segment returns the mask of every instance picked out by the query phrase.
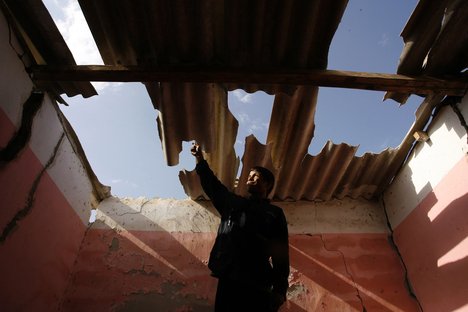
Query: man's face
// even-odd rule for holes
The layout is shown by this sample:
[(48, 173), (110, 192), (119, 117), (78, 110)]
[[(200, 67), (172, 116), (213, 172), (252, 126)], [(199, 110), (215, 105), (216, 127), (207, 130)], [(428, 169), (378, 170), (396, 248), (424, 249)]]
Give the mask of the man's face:
[(252, 194), (255, 193), (262, 193), (266, 192), (266, 183), (264, 179), (262, 179), (262, 177), (260, 173), (256, 170), (251, 170), (247, 179), (248, 192)]

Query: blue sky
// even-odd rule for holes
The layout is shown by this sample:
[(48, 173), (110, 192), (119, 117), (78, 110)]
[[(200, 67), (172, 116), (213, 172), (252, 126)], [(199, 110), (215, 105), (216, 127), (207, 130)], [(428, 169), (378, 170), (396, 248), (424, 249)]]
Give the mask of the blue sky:
[[(178, 166), (170, 167), (166, 165), (158, 135), (156, 120), (158, 112), (154, 109), (143, 85), (139, 83), (94, 83), (99, 95), (86, 99), (80, 96), (65, 98), (69, 106), (60, 106), (79, 137), (93, 170), (103, 184), (111, 186), (113, 195), (118, 196), (144, 197), (187, 198), (178, 179), (178, 174), (181, 169), (193, 170), (194, 161), (188, 150), (191, 143), (185, 143)], [(315, 136), (309, 148), (309, 153), (315, 155), (320, 151), (328, 140), (338, 144), (343, 142), (353, 145), (359, 145), (357, 156), (367, 152), (377, 153), (388, 147), (398, 146), (414, 120), (414, 113), (422, 98), (413, 95), (403, 107), (391, 100), (382, 101), (384, 92), (331, 88), (320, 88), (315, 123)], [(403, 44), (400, 34), (416, 4), (417, 0), (350, 0), (330, 48), (328, 68), (333, 69), (370, 72), (395, 73)], [(103, 64), (76, 0), (43, 0), (70, 48), (78, 64)], [(272, 106), (273, 97), (261, 92), (250, 94), (240, 90), (228, 93), (229, 109), (239, 121), (239, 131), (235, 149), (242, 156), (244, 137), (253, 133), (261, 143), (265, 143)]]

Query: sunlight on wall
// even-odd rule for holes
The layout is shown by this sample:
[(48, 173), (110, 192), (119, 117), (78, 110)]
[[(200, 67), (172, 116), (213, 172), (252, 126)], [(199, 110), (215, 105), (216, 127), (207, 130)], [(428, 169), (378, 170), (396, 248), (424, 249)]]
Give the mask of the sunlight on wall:
[(346, 283), (355, 288), (359, 290), (359, 292), (363, 293), (382, 305), (392, 311), (399, 312), (405, 312), (389, 302), (378, 296), (371, 291), (365, 288), (357, 283), (351, 278), (347, 277), (333, 269), (322, 262), (310, 256), (294, 246), (290, 244), (290, 248), (299, 253), (303, 256), (307, 258), (318, 265), (334, 275)]
[(97, 218), (111, 228), (116, 230), (120, 235), (127, 239), (131, 242), (136, 246), (146, 253), (150, 255), (165, 265), (173, 270), (181, 276), (185, 278), (185, 275), (169, 262), (161, 256), (153, 249), (134, 235), (111, 218), (99, 210), (97, 213)]
[[(301, 297), (305, 294), (311, 293), (318, 294), (326, 294), (327, 297), (332, 298), (332, 301), (339, 302), (342, 308), (346, 305), (346, 311), (359, 311), (347, 303), (342, 299), (338, 296), (324, 288), (318, 283), (311, 279), (305, 275), (300, 276), (306, 282), (303, 284), (312, 285), (314, 289), (308, 289), (309, 287), (305, 285), (301, 284), (290, 285), (287, 296), (288, 296), (287, 301), (285, 304), (288, 308), (291, 308), (291, 302), (306, 311), (310, 311), (311, 307), (319, 307), (323, 299), (321, 296), (313, 295), (307, 296), (307, 298)], [(300, 288), (300, 295), (295, 295), (293, 290), (296, 286)], [(291, 266), (291, 272), (293, 275), (300, 271)]]
[(465, 305), (457, 309), (452, 311), (453, 312), (466, 312), (468, 309), (468, 304)]
[(447, 264), (455, 262), (467, 257), (468, 257), (468, 237), (467, 237), (450, 250), (444, 255), (438, 259), (437, 264), (439, 268)]

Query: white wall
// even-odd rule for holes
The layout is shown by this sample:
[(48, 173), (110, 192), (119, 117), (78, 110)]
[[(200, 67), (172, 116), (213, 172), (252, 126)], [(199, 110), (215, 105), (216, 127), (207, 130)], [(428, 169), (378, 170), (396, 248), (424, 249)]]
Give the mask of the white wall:
[[(439, 113), (433, 121), (428, 131), (430, 139), (428, 142), (418, 143), (413, 152), (408, 159), (407, 163), (399, 173), (390, 186), (384, 193), (384, 199), (389, 218), (393, 228), (397, 227), (413, 210), (439, 183), (459, 161), (467, 157), (468, 150), (466, 130), (462, 126), (458, 118), (450, 106), (445, 106)], [(466, 95), (461, 103), (457, 104), (465, 119), (468, 120), (468, 98)]]
[[(111, 197), (101, 202), (98, 208), (96, 229), (109, 227), (114, 228), (121, 226), (128, 230), (180, 232), (216, 232), (219, 221), (219, 216), (209, 201), (196, 202), (189, 199), (185, 200), (133, 198), (121, 198)], [(386, 222), (382, 206), (378, 203), (365, 200), (355, 200), (346, 198), (342, 200), (333, 200), (326, 202), (294, 202), (272, 203), (283, 208), (288, 224), (290, 234), (343, 233), (388, 233)]]

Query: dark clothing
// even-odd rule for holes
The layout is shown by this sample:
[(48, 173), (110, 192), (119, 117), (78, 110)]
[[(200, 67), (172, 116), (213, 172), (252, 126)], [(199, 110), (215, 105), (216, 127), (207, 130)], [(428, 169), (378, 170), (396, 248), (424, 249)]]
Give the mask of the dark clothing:
[[(243, 302), (249, 310), (252, 304), (237, 296), (245, 297), (247, 288), (250, 293), (256, 292), (257, 303), (260, 304), (260, 297), (274, 305), (271, 298), (281, 298), (281, 302), (285, 300), (288, 286), (289, 264), (288, 233), (286, 220), (282, 209), (273, 205), (266, 199), (245, 198), (228, 191), (226, 187), (216, 178), (204, 159), (197, 164), (196, 169), (204, 190), (221, 216), (221, 220), (215, 242), (211, 252), (208, 265), (214, 276), (219, 278), (216, 305), (216, 311), (231, 311), (217, 307), (226, 306), (232, 306)], [(256, 311), (276, 311), (277, 309), (270, 310), (266, 309)], [(235, 287), (242, 288), (234, 293)]]
[(237, 280), (233, 280), (226, 278), (219, 278), (216, 296), (215, 307), (215, 311), (230, 312), (275, 312), (279, 309), (274, 303), (272, 296), (272, 293), (265, 290), (260, 290), (256, 288)]

